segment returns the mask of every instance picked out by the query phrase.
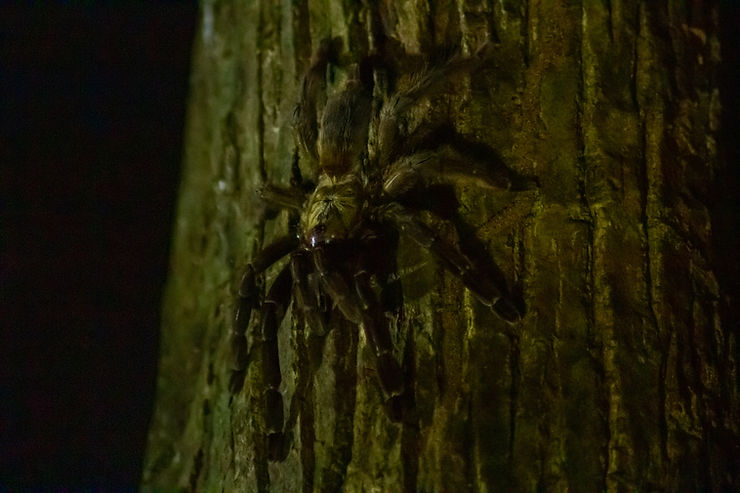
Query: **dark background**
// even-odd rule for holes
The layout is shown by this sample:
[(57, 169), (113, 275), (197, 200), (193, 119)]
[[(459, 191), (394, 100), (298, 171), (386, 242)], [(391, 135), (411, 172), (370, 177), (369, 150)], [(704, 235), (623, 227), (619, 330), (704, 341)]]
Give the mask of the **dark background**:
[(138, 484), (149, 419), (152, 411), (158, 347), (159, 306), (166, 275), (182, 145), (191, 47), (196, 24), (196, 1), (0, 2), (0, 489), (104, 487), (107, 491), (134, 488)]
[[(191, 46), (196, 24), (197, 7), (194, 1), (102, 1), (6, 3), (0, 0), (0, 489), (102, 487), (107, 490), (134, 489), (139, 481), (147, 430), (153, 404), (159, 327), (159, 306), (166, 273), (180, 163)], [(719, 74), (723, 97), (723, 155), (728, 166), (718, 176), (712, 209), (717, 255), (715, 259), (736, 259), (740, 244), (735, 206), (740, 190), (737, 132), (740, 2), (723, 0), (721, 14), (724, 65)], [(726, 293), (740, 293), (740, 262), (728, 262), (714, 268)], [(730, 300), (724, 309), (735, 310)]]

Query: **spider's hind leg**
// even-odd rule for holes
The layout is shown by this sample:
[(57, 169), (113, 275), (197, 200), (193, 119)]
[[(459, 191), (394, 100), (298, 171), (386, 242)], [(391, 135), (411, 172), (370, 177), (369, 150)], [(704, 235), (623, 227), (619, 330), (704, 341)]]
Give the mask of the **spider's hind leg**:
[(461, 280), (465, 287), (485, 305), (489, 307), (502, 319), (512, 325), (518, 322), (524, 314), (509, 295), (505, 285), (488, 276), (480, 275), (473, 262), (457, 248), (445, 241), (411, 212), (398, 203), (393, 203), (383, 208), (379, 213), (383, 218), (395, 225), (398, 230), (406, 234), (417, 243), (429, 251), (444, 267), (448, 271)]
[(397, 156), (403, 153), (402, 149), (406, 147), (399, 134), (399, 123), (407, 112), (418, 102), (424, 98), (430, 97), (443, 92), (449, 81), (461, 75), (468, 73), (479, 67), (489, 54), (487, 43), (473, 56), (465, 56), (459, 52), (451, 56), (442, 57), (441, 61), (428, 63), (425, 68), (408, 83), (394, 92), (382, 108), (378, 125), (378, 137), (379, 147), (378, 156), (379, 162), (388, 164)]
[(413, 132), (397, 150), (393, 161), (383, 172), (383, 190), (389, 197), (397, 197), (421, 184), (442, 183), (472, 185), (487, 189), (518, 191), (533, 190), (539, 185), (536, 178), (520, 174), (507, 166), (495, 150), (483, 143), (472, 141), (459, 134), (450, 124), (445, 124), (429, 129), (423, 127)]

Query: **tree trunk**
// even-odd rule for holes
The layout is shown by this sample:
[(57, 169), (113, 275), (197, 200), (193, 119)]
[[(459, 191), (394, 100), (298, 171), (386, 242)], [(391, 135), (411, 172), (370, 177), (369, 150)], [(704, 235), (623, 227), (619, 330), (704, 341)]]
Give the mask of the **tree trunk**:
[[(278, 333), (290, 453), (281, 463), (267, 460), (260, 365), (251, 365), (243, 391), (232, 398), (227, 389), (230, 367), (229, 333), (241, 270), (259, 248), (287, 230), (287, 213), (268, 219), (254, 189), (263, 182), (288, 184), (295, 166), (304, 167), (290, 124), (301, 78), (321, 38), (340, 36), (349, 59), (357, 61), (375, 47), (370, 25), (374, 2), (321, 0), (223, 2), (204, 0), (194, 58), (183, 176), (164, 311), (157, 399), (142, 485), (212, 491), (388, 491), (681, 490), (739, 488), (738, 437), (737, 318), (723, 307), (709, 206), (722, 168), (717, 148), (720, 105), (716, 74), (720, 59), (717, 2), (611, 0), (433, 1), (385, 2), (384, 30), (410, 53), (426, 54), (435, 47), (455, 45), (470, 54), (488, 38), (494, 41), (493, 57), (477, 75), (455, 82), (453, 95), (439, 95), (417, 107), (411, 121), (453, 123), (458, 133), (495, 150), (507, 167), (539, 180), (536, 192), (491, 191), (469, 186), (455, 187), (460, 215), (499, 266), (512, 291), (521, 294), (527, 312), (513, 332), (413, 243), (402, 238), (397, 255), (405, 297), (405, 315), (394, 336), (415, 406), (399, 424), (388, 419), (363, 335), (351, 324), (335, 320), (319, 361), (307, 348), (304, 326), (289, 315)], [(435, 224), (446, 238), (456, 237), (448, 224)], [(265, 282), (268, 286), (278, 270), (270, 269)]]

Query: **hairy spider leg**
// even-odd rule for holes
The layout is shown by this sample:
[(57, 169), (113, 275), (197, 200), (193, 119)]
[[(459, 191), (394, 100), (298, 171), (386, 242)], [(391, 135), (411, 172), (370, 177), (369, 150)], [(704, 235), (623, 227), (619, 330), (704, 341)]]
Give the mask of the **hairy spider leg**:
[(299, 213), (307, 197), (305, 193), (301, 190), (295, 187), (266, 184), (259, 188), (258, 192), (262, 200), (279, 209), (286, 209)]
[(418, 244), (426, 249), (452, 274), (461, 280), (467, 289), (472, 293), (485, 305), (489, 307), (500, 317), (509, 324), (514, 324), (521, 319), (521, 314), (515, 305), (493, 281), (486, 276), (477, 275), (475, 267), (471, 261), (455, 247), (445, 241), (412, 213), (396, 202), (383, 207), (380, 212), (380, 216), (394, 225), (398, 230), (407, 235)]
[(293, 124), (301, 145), (314, 162), (318, 162), (317, 140), (319, 132), (318, 111), (319, 99), (325, 96), (326, 84), (326, 71), (328, 64), (336, 62), (341, 45), (341, 38), (327, 39), (321, 41), (319, 47), (312, 57), (311, 64), (304, 75), (302, 80), (300, 100), (294, 111)]
[(434, 149), (418, 152), (398, 159), (383, 172), (383, 191), (390, 197), (399, 197), (421, 183), (427, 184), (437, 182), (453, 184), (468, 184), (487, 189), (522, 191), (534, 188), (535, 181), (518, 175), (503, 165), (491, 165), (492, 161), (486, 161), (469, 156), (448, 145)]
[(229, 387), (232, 394), (238, 393), (241, 389), (251, 357), (246, 336), (252, 310), (258, 303), (260, 294), (257, 287), (257, 279), (265, 270), (295, 249), (298, 244), (298, 240), (293, 233), (279, 238), (261, 250), (248, 265), (242, 277), (238, 293), (237, 306), (231, 333), (231, 344), (234, 357), (234, 367), (231, 374)]
[(443, 63), (430, 66), (414, 79), (412, 83), (396, 91), (382, 107), (378, 124), (378, 147), (377, 158), (381, 166), (388, 166), (405, 146), (399, 139), (399, 120), (410, 108), (423, 98), (432, 96), (443, 91), (445, 85), (452, 78), (470, 71), (481, 63), (481, 59), (477, 57), (466, 57), (460, 54), (456, 54)]
[(284, 455), (284, 407), (282, 395), (279, 389), (282, 379), (279, 362), (278, 329), (281, 324), (291, 300), (293, 280), (291, 272), (291, 264), (284, 266), (270, 288), (262, 304), (261, 316), (260, 345), (262, 353), (262, 372), (265, 383), (264, 399), (265, 423), (267, 435), (268, 455), (272, 461), (281, 460)]
[(316, 271), (320, 277), (322, 284), (334, 303), (339, 309), (347, 320), (355, 324), (360, 324), (362, 320), (362, 315), (361, 310), (355, 299), (353, 293), (347, 280), (344, 275), (330, 267), (325, 250), (323, 246), (316, 246), (311, 250)]
[(354, 275), (355, 288), (362, 315), (362, 326), (369, 344), (376, 358), (378, 376), (386, 401), (386, 408), (391, 419), (397, 421), (401, 419), (400, 397), (404, 390), (404, 375), (399, 364), (393, 354), (393, 344), (389, 330), (389, 322), (379, 301), (376, 293), (371, 286), (370, 277), (367, 271), (364, 270)]
[(319, 297), (321, 293), (315, 291), (309, 283), (309, 277), (313, 270), (312, 258), (310, 252), (304, 250), (300, 250), (291, 255), (291, 270), (294, 281), (294, 294), (295, 308), (300, 309), (304, 315), (304, 319), (311, 330), (313, 335), (322, 336), (326, 334), (328, 329), (326, 325), (325, 314), (326, 310), (320, 306)]
[(347, 320), (363, 328), (367, 340), (376, 359), (379, 380), (386, 399), (389, 417), (394, 420), (400, 420), (400, 412), (398, 398), (403, 392), (403, 374), (399, 365), (393, 355), (393, 346), (386, 317), (374, 291), (370, 285), (368, 273), (364, 270), (355, 274), (352, 288), (344, 276), (338, 272), (329, 268), (324, 247), (315, 247), (313, 251), (315, 266), (329, 294)]

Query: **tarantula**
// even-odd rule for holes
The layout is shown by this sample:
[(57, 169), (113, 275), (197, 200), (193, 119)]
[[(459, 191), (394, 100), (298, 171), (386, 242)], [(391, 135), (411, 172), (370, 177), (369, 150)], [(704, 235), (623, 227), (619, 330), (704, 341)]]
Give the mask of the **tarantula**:
[[(391, 272), (379, 251), (392, 256), (399, 232), (430, 252), (452, 275), (458, 277), (468, 290), (509, 324), (517, 323), (522, 312), (506, 293), (505, 285), (477, 273), (474, 264), (459, 249), (436, 234), (402, 198), (409, 192), (434, 180), (471, 180), (484, 187), (521, 190), (523, 183), (514, 172), (505, 167), (469, 157), (449, 146), (426, 149), (434, 133), (422, 128), (403, 136), (398, 123), (419, 100), (441, 92), (451, 77), (473, 70), (481, 61), (455, 53), (439, 63), (429, 64), (406, 85), (401, 84), (384, 102), (374, 118), (372, 59), (355, 66), (341, 91), (329, 97), (320, 111), (328, 66), (338, 61), (338, 40), (323, 40), (303, 79), (301, 97), (294, 116), (294, 123), (299, 143), (318, 171), (317, 183), (306, 190), (295, 187), (264, 186), (260, 192), (267, 203), (293, 211), (300, 219), (294, 229), (257, 253), (247, 267), (240, 284), (232, 338), (236, 360), (230, 386), (233, 393), (240, 391), (250, 358), (245, 334), (253, 308), (261, 308), (261, 327), (257, 339), (261, 346), (266, 386), (264, 397), (269, 456), (274, 460), (281, 456), (284, 423), (277, 332), (292, 298), (294, 309), (303, 310), (305, 321), (314, 333), (326, 333), (327, 313), (335, 306), (348, 321), (361, 327), (376, 358), (379, 382), (387, 401), (397, 400), (404, 391), (403, 373), (394, 355), (385, 303)], [(261, 301), (257, 281), (266, 269), (286, 256), (290, 257)], [(375, 124), (375, 153), (368, 153), (369, 125)]]

